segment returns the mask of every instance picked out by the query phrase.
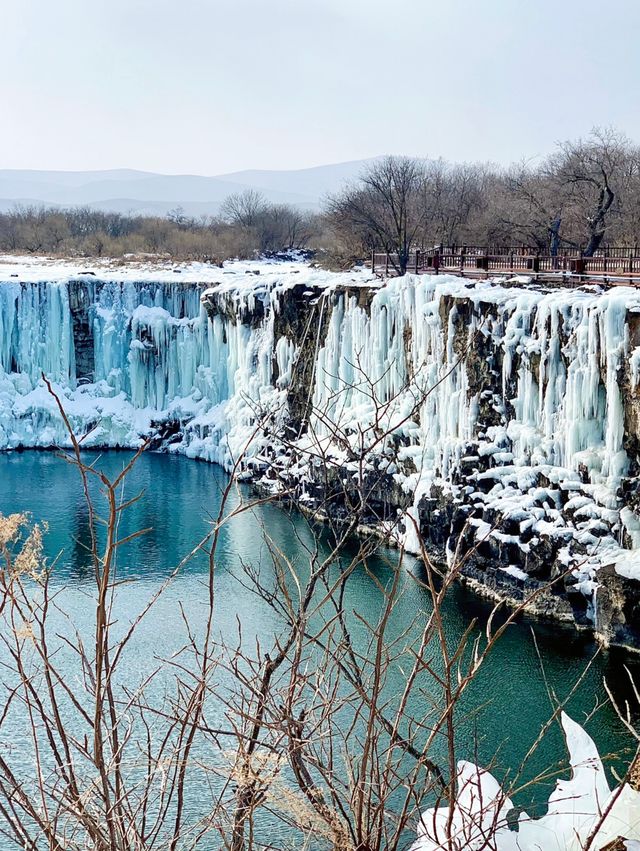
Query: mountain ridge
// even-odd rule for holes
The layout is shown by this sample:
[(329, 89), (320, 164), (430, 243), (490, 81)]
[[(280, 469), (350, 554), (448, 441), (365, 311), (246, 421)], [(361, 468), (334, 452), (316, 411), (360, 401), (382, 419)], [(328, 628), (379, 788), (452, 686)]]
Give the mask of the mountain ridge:
[(0, 169), (0, 210), (7, 210), (16, 205), (59, 207), (88, 206), (95, 209), (125, 213), (164, 215), (171, 209), (180, 205), (188, 215), (216, 214), (227, 195), (251, 189), (260, 192), (272, 203), (287, 203), (305, 209), (319, 209), (324, 198), (358, 176), (364, 167), (376, 157), (290, 170), (271, 170), (251, 169), (210, 176), (185, 173), (172, 175), (131, 169), (68, 171), (29, 169)]

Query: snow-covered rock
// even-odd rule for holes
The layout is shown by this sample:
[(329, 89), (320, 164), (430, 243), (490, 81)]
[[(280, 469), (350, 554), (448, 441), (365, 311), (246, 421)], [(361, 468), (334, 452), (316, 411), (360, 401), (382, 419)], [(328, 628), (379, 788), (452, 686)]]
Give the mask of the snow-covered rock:
[(458, 762), (457, 796), (451, 817), (448, 805), (429, 809), (422, 815), (417, 831), (418, 837), (411, 851), (479, 851), (486, 848), (495, 851), (581, 851), (593, 832), (592, 850), (599, 851), (618, 838), (628, 841), (626, 847), (631, 850), (640, 840), (640, 793), (627, 784), (612, 791), (609, 786), (601, 760), (593, 741), (579, 725), (563, 713), (561, 719), (570, 759), (571, 778), (558, 781), (549, 799), (547, 813), (539, 819), (530, 818), (526, 813), (521, 813), (515, 825), (508, 817), (514, 805), (490, 773), (468, 762)]

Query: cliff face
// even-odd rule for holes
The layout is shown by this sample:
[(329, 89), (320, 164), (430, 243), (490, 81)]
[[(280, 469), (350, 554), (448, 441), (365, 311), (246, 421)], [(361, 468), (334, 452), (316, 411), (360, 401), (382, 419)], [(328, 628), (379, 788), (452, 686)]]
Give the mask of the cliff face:
[(273, 491), (293, 490), (308, 508), (347, 518), (356, 508), (365, 525), (388, 531), (414, 552), (421, 536), (443, 563), (463, 557), (465, 579), (482, 593), (516, 603), (536, 592), (530, 610), (595, 631), (603, 642), (640, 647), (640, 293), (622, 288), (608, 292), (553, 290), (473, 282), (455, 278), (409, 276), (380, 285), (365, 274), (331, 275), (297, 264), (232, 267), (201, 281), (64, 278), (54, 281), (10, 281), (0, 285), (0, 448), (65, 443), (64, 430), (38, 376), (42, 371), (55, 381), (74, 426), (91, 446), (134, 446), (142, 435), (154, 434), (155, 446), (224, 464), (229, 470), (243, 454), (242, 472)]
[[(347, 518), (366, 492), (366, 525), (397, 529), (399, 541), (411, 549), (417, 549), (416, 530), (441, 560), (464, 559), (463, 577), (482, 594), (516, 604), (533, 596), (529, 611), (595, 631), (602, 642), (640, 645), (640, 561), (633, 550), (640, 542), (638, 469), (640, 423), (639, 358), (640, 298), (635, 292), (550, 291), (408, 276), (380, 288), (290, 289), (272, 298), (274, 340), (286, 339), (296, 350), (287, 384), (290, 436), (282, 442), (282, 424), (272, 434), (264, 468), (267, 481), (274, 476), (311, 508)], [(215, 305), (216, 291), (208, 293), (204, 304)]]

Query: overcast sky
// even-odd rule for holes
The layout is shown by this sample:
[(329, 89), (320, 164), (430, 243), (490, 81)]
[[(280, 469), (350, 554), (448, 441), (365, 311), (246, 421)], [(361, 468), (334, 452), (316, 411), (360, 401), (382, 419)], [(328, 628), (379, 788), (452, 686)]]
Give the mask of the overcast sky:
[(1, 0), (0, 62), (4, 71), (0, 111), (0, 168), (90, 169), (128, 167), (170, 173), (216, 174), (247, 168), (298, 168), (389, 153), (501, 162), (548, 153), (557, 140), (584, 135), (595, 124), (614, 125), (640, 141), (640, 2), (636, 0), (349, 0)]

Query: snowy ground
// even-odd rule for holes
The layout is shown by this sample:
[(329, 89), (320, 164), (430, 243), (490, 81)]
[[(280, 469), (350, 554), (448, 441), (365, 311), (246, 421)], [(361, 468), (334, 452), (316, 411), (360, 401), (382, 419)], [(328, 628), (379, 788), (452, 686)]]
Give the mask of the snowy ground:
[[(0, 283), (17, 279), (24, 282), (61, 282), (84, 277), (95, 277), (100, 280), (114, 282), (162, 282), (206, 284), (219, 284), (228, 280), (240, 281), (241, 277), (262, 275), (276, 277), (280, 280), (291, 274), (302, 276), (295, 281), (313, 281), (315, 285), (335, 286), (347, 282), (363, 285), (381, 281), (366, 270), (337, 274), (318, 269), (301, 257), (284, 260), (266, 258), (258, 260), (240, 261), (228, 261), (221, 267), (207, 263), (195, 262), (177, 263), (155, 257), (147, 259), (136, 257), (117, 259), (104, 258), (70, 259), (0, 254)], [(247, 287), (253, 281), (253, 277), (247, 279)]]

